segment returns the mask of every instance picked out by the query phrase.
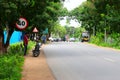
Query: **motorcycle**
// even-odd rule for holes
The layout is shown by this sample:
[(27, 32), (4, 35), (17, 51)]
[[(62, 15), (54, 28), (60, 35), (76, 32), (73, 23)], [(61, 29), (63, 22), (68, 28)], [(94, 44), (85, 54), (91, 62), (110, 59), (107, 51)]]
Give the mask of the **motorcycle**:
[(31, 52), (33, 52), (33, 56), (36, 57), (40, 55), (40, 51), (41, 43), (37, 42), (33, 51)]

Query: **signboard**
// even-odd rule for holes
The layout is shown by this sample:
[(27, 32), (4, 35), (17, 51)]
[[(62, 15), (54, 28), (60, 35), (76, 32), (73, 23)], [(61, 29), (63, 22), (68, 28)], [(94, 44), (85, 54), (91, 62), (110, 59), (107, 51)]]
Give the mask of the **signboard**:
[(43, 32), (43, 34), (48, 34), (48, 28), (46, 28)]
[(37, 28), (35, 27), (33, 30), (33, 32), (38, 32)]
[(28, 24), (28, 21), (24, 18), (21, 17), (17, 23), (16, 24), (16, 28), (18, 28), (20, 30), (25, 30), (23, 29), (27, 28)]

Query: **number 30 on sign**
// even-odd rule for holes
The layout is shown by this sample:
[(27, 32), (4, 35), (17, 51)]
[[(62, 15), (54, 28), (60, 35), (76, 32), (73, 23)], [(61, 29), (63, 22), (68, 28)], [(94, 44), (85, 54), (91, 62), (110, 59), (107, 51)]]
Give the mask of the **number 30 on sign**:
[(27, 28), (28, 24), (28, 22), (24, 17), (23, 19), (22, 16), (16, 24), (16, 28), (20, 29), (21, 30), (25, 30), (23, 29)]

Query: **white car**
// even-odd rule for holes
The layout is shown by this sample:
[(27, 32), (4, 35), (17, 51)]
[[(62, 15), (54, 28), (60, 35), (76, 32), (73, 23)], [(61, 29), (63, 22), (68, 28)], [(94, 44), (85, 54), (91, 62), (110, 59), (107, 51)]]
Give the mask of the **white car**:
[(70, 38), (69, 40), (70, 42), (74, 42), (75, 40), (75, 38)]
[(49, 38), (50, 41), (54, 41), (54, 38), (50, 37)]

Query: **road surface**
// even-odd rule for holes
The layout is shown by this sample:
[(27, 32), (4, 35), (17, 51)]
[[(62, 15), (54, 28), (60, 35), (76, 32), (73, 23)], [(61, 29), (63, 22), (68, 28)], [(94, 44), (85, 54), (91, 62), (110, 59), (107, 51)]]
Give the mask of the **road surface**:
[(48, 45), (44, 47), (44, 51), (47, 59), (48, 64), (52, 72), (56, 79), (57, 80), (120, 80), (120, 52), (118, 51), (113, 50), (99, 47), (94, 46), (83, 43), (77, 42), (78, 43), (70, 42), (53, 42), (55, 43), (48, 44)]

